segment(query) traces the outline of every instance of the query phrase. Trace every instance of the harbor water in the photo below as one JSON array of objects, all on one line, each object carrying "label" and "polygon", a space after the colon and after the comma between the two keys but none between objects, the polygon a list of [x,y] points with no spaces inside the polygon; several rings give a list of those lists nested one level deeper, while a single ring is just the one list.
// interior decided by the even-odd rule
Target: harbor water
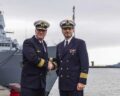
[{"label": "harbor water", "polygon": [[[85,89],[84,92],[85,95],[83,96],[120,96],[120,68],[90,68],[89,73],[87,84]],[[58,81],[57,79],[49,95],[50,96],[59,96],[58,87]],[[9,91],[7,89],[5,90],[4,91],[2,87],[0,87],[1,91],[0,89],[0,96],[9,96]]]},{"label": "harbor water", "polygon": [[[89,75],[86,88],[85,89],[84,96],[120,96],[120,68],[90,68],[89,73]],[[56,80],[55,84],[50,93],[50,96],[59,96],[58,87],[58,83]]]}]

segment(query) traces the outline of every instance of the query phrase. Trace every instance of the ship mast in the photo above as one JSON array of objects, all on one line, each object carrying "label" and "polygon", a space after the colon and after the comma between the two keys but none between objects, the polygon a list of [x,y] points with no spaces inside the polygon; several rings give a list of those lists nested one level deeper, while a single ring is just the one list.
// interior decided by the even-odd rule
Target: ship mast
[{"label": "ship mast", "polygon": [[0,12],[0,39],[3,38],[7,37],[6,36],[4,29],[5,27],[4,18],[1,10]]},{"label": "ship mast", "polygon": [[[75,23],[75,6],[73,6],[73,14],[72,18],[74,23]],[[75,25],[74,27],[74,38],[75,36]]]}]

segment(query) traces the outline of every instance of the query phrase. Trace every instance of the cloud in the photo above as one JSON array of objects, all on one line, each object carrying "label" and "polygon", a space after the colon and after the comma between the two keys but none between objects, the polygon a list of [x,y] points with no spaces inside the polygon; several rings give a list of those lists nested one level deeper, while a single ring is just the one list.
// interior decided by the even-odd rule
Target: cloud
[{"label": "cloud", "polygon": [[44,0],[45,1],[38,0],[32,1],[34,0],[25,0],[27,1],[21,0],[10,0],[12,1],[6,0],[1,0],[0,3],[1,7],[0,8],[5,11],[4,12],[5,19],[6,23],[6,29],[10,29],[14,31],[15,31],[15,33],[14,37],[16,37],[20,43],[21,42],[26,38],[24,37],[29,37],[33,35],[34,31],[34,28],[33,23],[35,20],[42,19],[47,20],[51,25],[46,37],[46,42],[47,40],[49,45],[53,45],[59,42],[64,39],[62,35],[61,30],[59,26],[59,22],[62,20],[67,18],[72,19],[72,8],[74,4],[76,7],[76,15],[75,13],[76,19],[76,37],[80,38],[85,39],[85,40],[90,48],[92,47],[109,46],[115,46],[119,45],[120,37],[119,39],[120,33],[120,27],[119,29],[120,21],[120,14],[119,9],[120,11],[120,5],[119,7],[120,1],[118,0],[69,0],[59,0],[61,1],[55,0],[50,0],[52,1]]}]

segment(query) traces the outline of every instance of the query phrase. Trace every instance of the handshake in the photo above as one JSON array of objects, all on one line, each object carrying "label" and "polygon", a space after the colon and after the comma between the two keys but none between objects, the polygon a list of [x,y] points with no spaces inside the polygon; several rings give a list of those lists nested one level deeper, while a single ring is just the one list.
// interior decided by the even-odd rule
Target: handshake
[{"label": "handshake", "polygon": [[53,70],[57,68],[56,58],[49,58],[48,65],[48,70]]}]

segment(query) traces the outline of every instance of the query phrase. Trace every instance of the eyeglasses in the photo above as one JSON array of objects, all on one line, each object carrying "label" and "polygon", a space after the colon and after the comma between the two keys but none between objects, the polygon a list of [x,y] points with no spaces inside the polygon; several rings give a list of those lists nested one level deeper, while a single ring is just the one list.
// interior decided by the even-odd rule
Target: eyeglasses
[{"label": "eyeglasses", "polygon": [[72,30],[74,28],[65,27],[67,28],[61,28],[64,30]]},{"label": "eyeglasses", "polygon": [[39,32],[46,32],[46,30],[40,29],[35,29]]}]

